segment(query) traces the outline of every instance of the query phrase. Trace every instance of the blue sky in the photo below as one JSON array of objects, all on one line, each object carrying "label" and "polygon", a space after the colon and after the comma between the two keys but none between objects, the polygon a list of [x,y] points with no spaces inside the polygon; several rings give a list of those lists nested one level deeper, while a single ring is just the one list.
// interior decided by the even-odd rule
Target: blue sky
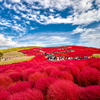
[{"label": "blue sky", "polygon": [[52,46],[71,45],[76,45],[94,47],[100,48],[100,0],[0,0],[0,49],[15,47],[22,46]]}]

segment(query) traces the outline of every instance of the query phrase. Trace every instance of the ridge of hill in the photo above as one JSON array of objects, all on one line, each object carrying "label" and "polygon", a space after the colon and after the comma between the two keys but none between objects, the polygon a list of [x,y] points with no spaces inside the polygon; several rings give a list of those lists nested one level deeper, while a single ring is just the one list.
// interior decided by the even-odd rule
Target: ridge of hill
[{"label": "ridge of hill", "polygon": [[36,48],[40,48],[40,46],[29,46],[25,47],[20,47],[12,48],[4,49],[0,50],[1,53],[6,53],[16,51],[27,49]]}]

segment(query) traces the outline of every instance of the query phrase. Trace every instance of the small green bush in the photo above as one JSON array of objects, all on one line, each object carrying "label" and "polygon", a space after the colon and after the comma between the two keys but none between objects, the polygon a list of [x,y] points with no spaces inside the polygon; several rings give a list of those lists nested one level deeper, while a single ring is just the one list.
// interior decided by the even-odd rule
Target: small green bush
[{"label": "small green bush", "polygon": [[93,54],[92,56],[95,58],[100,58],[100,54]]},{"label": "small green bush", "polygon": [[2,55],[4,54],[0,52],[0,57],[4,56]]}]

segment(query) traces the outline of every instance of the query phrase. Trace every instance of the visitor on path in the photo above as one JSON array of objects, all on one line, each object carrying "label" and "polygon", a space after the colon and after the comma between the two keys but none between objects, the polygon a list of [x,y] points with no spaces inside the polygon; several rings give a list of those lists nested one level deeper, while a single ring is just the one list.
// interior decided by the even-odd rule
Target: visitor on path
[{"label": "visitor on path", "polygon": [[66,55],[65,60],[67,60],[67,56]]},{"label": "visitor on path", "polygon": [[84,59],[87,59],[87,56],[84,56]]},{"label": "visitor on path", "polygon": [[71,60],[73,60],[73,57],[70,57]]},{"label": "visitor on path", "polygon": [[60,60],[58,56],[57,59],[58,62]]},{"label": "visitor on path", "polygon": [[71,60],[71,57],[68,57],[68,60]]}]

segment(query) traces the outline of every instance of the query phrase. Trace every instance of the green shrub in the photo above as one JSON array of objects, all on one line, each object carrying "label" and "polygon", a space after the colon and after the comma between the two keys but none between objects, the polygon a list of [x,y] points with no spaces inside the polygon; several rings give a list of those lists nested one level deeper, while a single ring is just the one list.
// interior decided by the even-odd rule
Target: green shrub
[{"label": "green shrub", "polygon": [[96,58],[100,58],[100,54],[93,54],[92,56]]},{"label": "green shrub", "polygon": [[0,52],[0,57],[4,56],[2,55],[4,54]]}]

